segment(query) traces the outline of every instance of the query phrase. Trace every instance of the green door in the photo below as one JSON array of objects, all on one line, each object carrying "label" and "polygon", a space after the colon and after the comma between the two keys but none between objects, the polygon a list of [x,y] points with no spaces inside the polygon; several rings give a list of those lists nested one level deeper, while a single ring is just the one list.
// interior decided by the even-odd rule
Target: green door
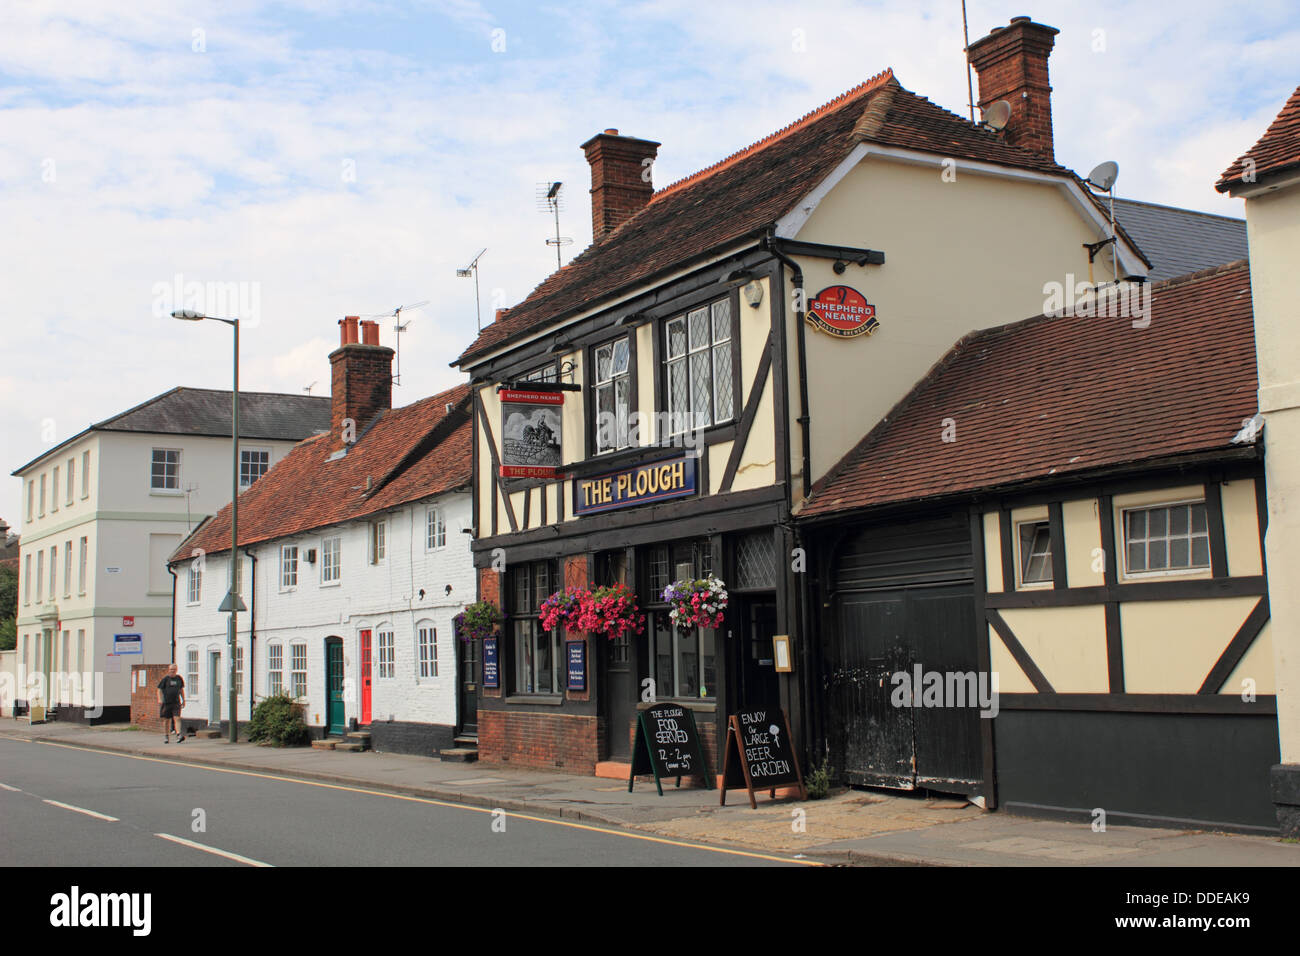
[{"label": "green door", "polygon": [[327,711],[327,734],[332,735],[342,735],[345,731],[345,711],[343,689],[344,671],[342,642],[340,638],[328,638],[326,643],[327,677],[326,681],[328,698]]}]

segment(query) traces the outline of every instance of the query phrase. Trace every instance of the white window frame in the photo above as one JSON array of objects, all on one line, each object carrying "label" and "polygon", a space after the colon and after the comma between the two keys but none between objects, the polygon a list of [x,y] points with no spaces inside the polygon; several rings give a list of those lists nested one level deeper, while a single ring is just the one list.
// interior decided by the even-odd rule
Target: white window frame
[{"label": "white window frame", "polygon": [[34,508],[36,479],[29,477],[27,485],[27,521],[30,522],[34,520],[35,515]]},{"label": "white window frame", "polygon": [[57,596],[57,545],[52,545],[49,550],[49,582],[48,599],[51,603],[54,602]]},{"label": "white window frame", "polygon": [[200,695],[199,664],[199,649],[195,646],[187,646],[186,651],[186,677],[185,694],[187,701],[197,700]]},{"label": "white window frame", "polygon": [[88,536],[83,536],[80,538],[79,559],[79,575],[78,579],[79,585],[78,592],[81,596],[86,594],[86,582],[88,566]]},{"label": "white window frame", "polygon": [[395,632],[391,626],[386,628],[376,630],[376,661],[375,676],[379,679],[390,679],[395,677]]},{"label": "white window frame", "polygon": [[64,568],[64,598],[71,598],[72,569],[72,544],[71,540],[65,541]]},{"label": "white window frame", "polygon": [[82,482],[81,495],[82,499],[89,498],[89,478],[90,470],[89,466],[90,458],[90,450],[85,450],[82,454],[82,463],[81,484]]},{"label": "white window frame", "polygon": [[[662,326],[663,342],[663,369],[656,372],[664,376],[664,411],[668,412],[667,431],[670,437],[689,432],[735,421],[737,398],[734,389],[734,365],[739,359],[733,335],[734,308],[730,295],[688,310],[665,321]],[[709,380],[709,407],[702,412],[693,406],[696,387],[694,367],[700,355],[708,357],[704,362]],[[687,408],[675,408],[672,381],[677,367],[686,376]],[[707,333],[706,340],[691,342],[691,320],[702,313]],[[732,364],[724,382],[719,380],[718,367],[722,346],[726,346]],[[672,329],[678,325],[682,326],[683,346],[681,351],[673,352]],[[726,303],[725,336],[718,335],[718,319],[722,303]],[[720,410],[718,406],[724,390],[729,397],[730,409]]]},{"label": "white window frame", "polygon": [[60,466],[54,465],[52,468],[51,493],[51,513],[59,511],[60,498],[59,494],[60,484]]},{"label": "white window frame", "polygon": [[85,629],[80,627],[77,631],[77,674],[85,674],[84,661],[85,663]]},{"label": "white window frame", "polygon": [[75,469],[76,459],[74,456],[67,459],[66,470],[66,506],[72,506],[74,502]]},{"label": "white window frame", "polygon": [[32,583],[32,555],[29,551],[24,557],[23,584],[23,601],[24,605],[30,605],[30,599]]},{"label": "white window frame", "polygon": [[[243,489],[249,487],[259,478],[267,473],[271,467],[271,449],[263,447],[248,447],[240,446],[239,485]],[[248,478],[253,468],[252,456],[265,456],[265,468],[259,471],[256,477]],[[260,466],[261,462],[256,463]]]},{"label": "white window frame", "polygon": [[[307,644],[299,642],[290,643],[290,679],[289,688],[290,694],[295,700],[307,697],[308,680]],[[300,685],[302,692],[298,693]],[[301,663],[301,668],[297,667]]]},{"label": "white window frame", "polygon": [[[592,351],[592,399],[594,411],[595,434],[593,439],[596,455],[631,447],[631,416],[636,397],[631,394],[631,336],[623,336],[595,346]],[[602,422],[601,396],[610,393],[613,410],[612,436],[609,424]],[[618,391],[621,384],[624,390],[624,397],[620,415]],[[616,360],[621,344],[623,365],[620,371]],[[606,368],[602,374],[602,363]]]},{"label": "white window frame", "polygon": [[341,584],[341,567],[342,535],[331,535],[321,538],[321,586],[337,586]]},{"label": "white window frame", "polygon": [[244,663],[244,653],[245,649],[242,644],[237,644],[235,648],[234,669],[234,685],[235,695],[237,700],[242,697],[243,691]]},{"label": "white window frame", "polygon": [[188,568],[187,591],[187,606],[196,606],[201,603],[202,587],[202,569],[192,562]]},{"label": "white window frame", "polygon": [[295,590],[298,584],[299,564],[299,550],[297,545],[282,545],[280,551],[280,591],[286,591]]},{"label": "white window frame", "polygon": [[369,556],[371,564],[380,564],[384,562],[386,554],[386,519],[378,519],[368,524]]},{"label": "white window frame", "polygon": [[47,474],[41,473],[39,481],[40,486],[39,495],[39,506],[38,517],[44,517],[46,512]]},{"label": "white window frame", "polygon": [[[151,451],[149,488],[151,494],[162,495],[178,495],[182,494],[181,470],[182,466],[182,450],[176,448],[154,447]],[[156,457],[161,453],[165,456],[161,463],[163,471],[160,477],[155,470],[159,463]],[[174,471],[174,477],[170,473],[173,463],[167,456],[175,454]],[[156,482],[159,477],[163,478],[164,484],[159,486]],[[165,483],[170,479],[174,479],[174,486]]]},{"label": "white window frame", "polygon": [[45,553],[43,548],[38,547],[36,553],[36,578],[35,597],[38,604],[41,602],[44,591],[44,565]]},{"label": "white window frame", "polygon": [[268,644],[267,667],[267,696],[273,696],[283,692],[287,689],[284,680],[284,656],[283,651],[284,645],[280,643]]},{"label": "white window frame", "polygon": [[[1212,573],[1212,559],[1210,554],[1208,502],[1203,498],[1191,498],[1174,501],[1128,505],[1119,508],[1119,538],[1122,542],[1121,555],[1124,579],[1145,579],[1166,577],[1205,576]],[[1175,538],[1187,538],[1189,562],[1193,556],[1193,541],[1203,535],[1206,539],[1206,564],[1150,569],[1131,569],[1129,565],[1129,515],[1138,512],[1149,512],[1163,509],[1166,513],[1166,533],[1162,537],[1166,542],[1167,551],[1169,541]],[[1191,507],[1200,505],[1206,508],[1206,523],[1204,532],[1192,532],[1192,516],[1190,510],[1188,517],[1188,534],[1175,536],[1169,534],[1169,510],[1178,507]],[[1144,542],[1150,542],[1148,515],[1145,535],[1140,539]]]},{"label": "white window frame", "polygon": [[[1029,519],[1015,523],[1016,571],[1017,586],[1024,589],[1051,588],[1054,584],[1054,573],[1050,522],[1045,519]],[[1046,564],[1049,570],[1048,577],[1042,580],[1025,580],[1026,560],[1024,549],[1023,531],[1031,527],[1034,529],[1030,544],[1030,553],[1028,557],[1031,561],[1036,557],[1046,557]],[[1046,529],[1047,547],[1045,554],[1041,555],[1033,550],[1033,543],[1040,527]]]},{"label": "white window frame", "polygon": [[439,676],[439,664],[437,640],[437,627],[430,623],[424,622],[417,627],[417,676],[421,678],[435,678]]},{"label": "white window frame", "polygon": [[447,529],[445,515],[440,507],[434,506],[427,509],[426,520],[425,551],[432,551],[440,550],[446,547],[446,537]]}]

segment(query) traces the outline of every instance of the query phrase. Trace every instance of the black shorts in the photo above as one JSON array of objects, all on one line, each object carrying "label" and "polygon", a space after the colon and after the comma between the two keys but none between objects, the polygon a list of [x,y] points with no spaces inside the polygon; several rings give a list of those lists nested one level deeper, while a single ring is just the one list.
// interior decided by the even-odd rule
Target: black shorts
[{"label": "black shorts", "polygon": [[165,719],[180,717],[181,706],[179,702],[165,703],[160,704],[160,718]]}]

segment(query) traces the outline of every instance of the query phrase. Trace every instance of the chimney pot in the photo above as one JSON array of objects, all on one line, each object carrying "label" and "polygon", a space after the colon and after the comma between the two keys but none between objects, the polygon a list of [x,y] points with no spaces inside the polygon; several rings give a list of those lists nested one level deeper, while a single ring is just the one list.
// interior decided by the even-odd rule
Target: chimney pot
[{"label": "chimney pot", "polygon": [[651,179],[651,171],[660,143],[620,135],[616,129],[610,128],[588,140],[582,147],[591,168],[591,182],[593,241],[598,241],[640,210],[650,201],[654,191]]},{"label": "chimney pot", "polygon": [[968,48],[968,58],[979,77],[979,105],[982,110],[1002,98],[1012,105],[1012,115],[1003,132],[1007,142],[1027,149],[1050,161],[1055,162],[1051,114],[1051,89],[1048,72],[1048,62],[1058,30],[1052,27],[1036,23],[1026,16],[1011,18],[1009,26],[995,28]]},{"label": "chimney pot", "polygon": [[499,308],[495,310],[494,323],[500,321],[510,310],[508,307],[506,308]]},{"label": "chimney pot", "polygon": [[358,341],[358,327],[359,317],[355,316],[347,316],[339,320],[340,332],[340,345],[346,345]]},{"label": "chimney pot", "polygon": [[379,345],[378,330],[378,322],[371,320],[361,320],[360,325],[362,335],[361,340],[362,344],[371,345]]}]

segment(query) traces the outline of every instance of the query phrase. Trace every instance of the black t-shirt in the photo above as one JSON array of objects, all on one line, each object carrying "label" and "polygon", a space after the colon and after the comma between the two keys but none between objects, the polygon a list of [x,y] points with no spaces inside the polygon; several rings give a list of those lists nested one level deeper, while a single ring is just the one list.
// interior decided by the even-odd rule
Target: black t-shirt
[{"label": "black t-shirt", "polygon": [[184,687],[184,680],[178,675],[167,675],[162,678],[157,686],[163,696],[164,703],[172,704],[178,702]]}]

